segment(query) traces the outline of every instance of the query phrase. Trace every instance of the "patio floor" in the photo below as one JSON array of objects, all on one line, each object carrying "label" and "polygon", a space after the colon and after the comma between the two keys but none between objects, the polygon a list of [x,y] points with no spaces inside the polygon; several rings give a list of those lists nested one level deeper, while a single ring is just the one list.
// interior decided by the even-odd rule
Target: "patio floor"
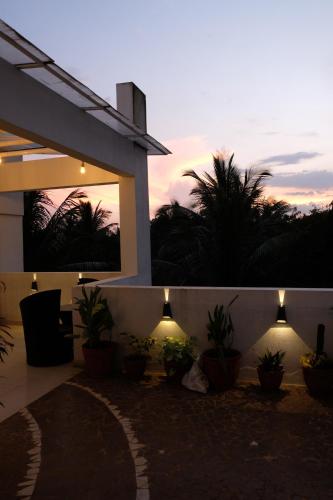
[{"label": "patio floor", "polygon": [[254,384],[240,385],[227,393],[202,395],[166,383],[162,377],[153,376],[140,383],[130,382],[123,378],[98,381],[89,379],[83,372],[61,385],[0,424],[1,460],[0,474],[1,498],[8,500],[19,497],[37,500],[76,499],[94,500],[115,499],[159,500],[276,499],[333,499],[333,400],[324,402],[312,399],[303,387],[286,386],[274,396],[264,395]]}]

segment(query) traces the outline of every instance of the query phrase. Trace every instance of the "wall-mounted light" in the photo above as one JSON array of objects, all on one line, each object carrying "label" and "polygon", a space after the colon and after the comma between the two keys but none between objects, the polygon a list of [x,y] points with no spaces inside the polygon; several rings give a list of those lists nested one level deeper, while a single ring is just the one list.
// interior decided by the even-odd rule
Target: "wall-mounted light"
[{"label": "wall-mounted light", "polygon": [[163,319],[172,319],[172,313],[171,306],[169,300],[169,290],[167,287],[164,291],[165,300],[163,306],[163,313],[162,315]]},{"label": "wall-mounted light", "polygon": [[82,284],[82,280],[83,276],[81,272],[78,274],[78,280],[77,285],[78,285]]},{"label": "wall-mounted light", "polygon": [[82,174],[82,175],[86,173],[86,170],[84,162],[82,162],[81,165],[80,170],[80,174]]},{"label": "wall-mounted light", "polygon": [[287,319],[285,306],[284,304],[285,290],[280,290],[278,291],[279,295],[279,300],[280,304],[279,304],[277,313],[276,322],[279,323],[287,323]]},{"label": "wall-mounted light", "polygon": [[35,273],[33,273],[33,279],[31,285],[31,290],[32,292],[36,292],[38,291],[37,274]]}]

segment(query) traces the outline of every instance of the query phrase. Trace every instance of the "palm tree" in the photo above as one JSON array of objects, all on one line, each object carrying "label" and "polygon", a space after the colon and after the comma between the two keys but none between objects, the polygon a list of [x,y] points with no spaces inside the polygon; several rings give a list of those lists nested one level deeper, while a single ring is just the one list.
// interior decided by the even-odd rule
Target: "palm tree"
[{"label": "palm tree", "polygon": [[89,201],[82,201],[87,197],[84,192],[77,189],[72,191],[52,214],[50,209],[54,208],[53,202],[46,193],[41,191],[25,193],[25,225],[24,238],[25,270],[34,270],[47,271],[64,270],[68,271],[79,270],[120,270],[120,235],[118,225],[108,222],[111,212],[102,208],[100,201],[94,210]]},{"label": "palm tree", "polygon": [[53,269],[61,253],[66,247],[66,242],[70,233],[70,229],[77,219],[79,214],[79,200],[86,197],[86,194],[78,189],[76,189],[69,194],[52,215],[48,207],[54,208],[54,204],[45,191],[33,191],[25,193],[24,198],[24,240],[25,270],[34,270],[38,269],[44,271]]},{"label": "palm tree", "polygon": [[29,191],[24,193],[24,217],[23,219],[24,229],[27,234],[32,233],[37,233],[46,227],[48,223],[51,216],[50,211],[47,207],[54,208],[54,203],[49,197],[46,191]]},{"label": "palm tree", "polygon": [[211,232],[212,246],[212,258],[211,262],[215,270],[215,285],[236,285],[240,283],[242,276],[243,261],[250,255],[254,243],[253,232],[263,198],[264,180],[272,174],[267,170],[258,170],[251,168],[242,172],[233,162],[234,154],[227,162],[222,153],[213,157],[214,176],[206,172],[201,177],[193,170],[186,171],[184,175],[195,180],[196,184],[190,194],[195,198],[194,207],[205,220]]},{"label": "palm tree", "polygon": [[209,261],[210,238],[210,234],[203,217],[198,213],[188,208],[181,206],[177,201],[173,201],[170,205],[164,205],[157,211],[155,217],[151,223],[151,234],[153,279],[155,285],[159,284],[182,285],[200,284],[203,280],[207,278],[208,270],[207,262]]},{"label": "palm tree", "polygon": [[24,251],[24,270],[34,269],[34,265],[36,250],[39,246],[42,238],[43,232],[51,217],[51,213],[49,207],[52,209],[55,208],[53,202],[45,191],[29,191],[24,193],[24,206],[23,229]]},{"label": "palm tree", "polygon": [[101,208],[101,202],[100,201],[94,209],[89,201],[86,202],[80,201],[78,208],[77,218],[71,229],[71,237],[60,268],[68,270],[82,270],[82,262],[89,263],[90,270],[96,269],[101,270],[113,270],[120,268],[120,256],[119,252],[115,252],[115,246],[119,245],[119,232],[117,224],[108,222],[112,211]]}]

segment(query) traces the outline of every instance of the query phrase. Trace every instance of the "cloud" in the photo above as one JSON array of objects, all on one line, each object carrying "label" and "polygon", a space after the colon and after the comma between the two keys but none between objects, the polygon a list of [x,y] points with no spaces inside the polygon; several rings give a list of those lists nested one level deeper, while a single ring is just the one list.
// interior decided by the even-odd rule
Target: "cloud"
[{"label": "cloud", "polygon": [[318,191],[291,191],[287,193],[291,196],[314,196],[319,193],[318,192]]},{"label": "cloud", "polygon": [[301,137],[318,137],[319,135],[319,133],[315,131],[304,131],[306,132],[302,132],[298,134],[295,134],[296,136]]},{"label": "cloud", "polygon": [[298,164],[303,161],[315,158],[322,155],[318,152],[296,152],[298,153],[284,154],[267,157],[261,160],[257,164],[258,166],[269,165],[275,166],[288,165],[292,164],[293,165]]},{"label": "cloud", "polygon": [[311,203],[305,203],[297,204],[297,209],[301,212],[305,214],[307,214],[312,210],[315,208],[323,208],[325,207],[318,203],[309,202]]},{"label": "cloud", "polygon": [[306,131],[298,133],[285,133],[278,131],[266,131],[262,133],[262,135],[269,136],[274,136],[278,135],[290,137],[303,137],[307,138],[312,137],[318,137],[319,135],[319,133],[315,131],[311,130],[310,131]]},{"label": "cloud", "polygon": [[333,172],[325,170],[319,171],[304,171],[299,173],[287,174],[277,174],[269,179],[269,186],[283,186],[296,188],[298,189],[323,190],[333,189]]},{"label": "cloud", "polygon": [[163,142],[166,146],[174,154],[166,156],[154,156],[149,158],[149,184],[150,206],[151,217],[161,205],[170,203],[170,200],[175,199],[181,203],[188,205],[190,201],[189,194],[193,184],[192,179],[181,177],[185,170],[193,169],[199,173],[210,169],[212,162],[212,149],[204,136],[187,136],[189,137],[178,138]]}]

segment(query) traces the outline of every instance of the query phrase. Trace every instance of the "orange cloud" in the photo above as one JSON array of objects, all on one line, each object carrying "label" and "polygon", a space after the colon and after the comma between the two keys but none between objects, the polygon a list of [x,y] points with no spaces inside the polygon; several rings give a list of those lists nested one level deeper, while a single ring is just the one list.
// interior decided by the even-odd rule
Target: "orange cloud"
[{"label": "orange cloud", "polygon": [[271,196],[278,200],[282,199],[287,202],[293,206],[298,205],[307,205],[310,207],[314,205],[321,207],[328,205],[332,201],[333,197],[332,191],[320,190],[310,190],[307,188],[295,188],[295,186],[287,187],[285,186],[281,187],[275,186],[267,186],[265,192],[266,196]]},{"label": "orange cloud", "polygon": [[185,170],[194,169],[199,172],[208,169],[211,164],[212,160],[211,148],[208,143],[206,138],[201,136],[192,136],[165,141],[166,146],[172,151],[172,155],[162,157],[149,157],[149,180],[150,208],[151,218],[161,205],[169,203],[173,199],[177,199],[180,203],[189,204],[189,195],[193,182],[188,178],[181,177]]}]

